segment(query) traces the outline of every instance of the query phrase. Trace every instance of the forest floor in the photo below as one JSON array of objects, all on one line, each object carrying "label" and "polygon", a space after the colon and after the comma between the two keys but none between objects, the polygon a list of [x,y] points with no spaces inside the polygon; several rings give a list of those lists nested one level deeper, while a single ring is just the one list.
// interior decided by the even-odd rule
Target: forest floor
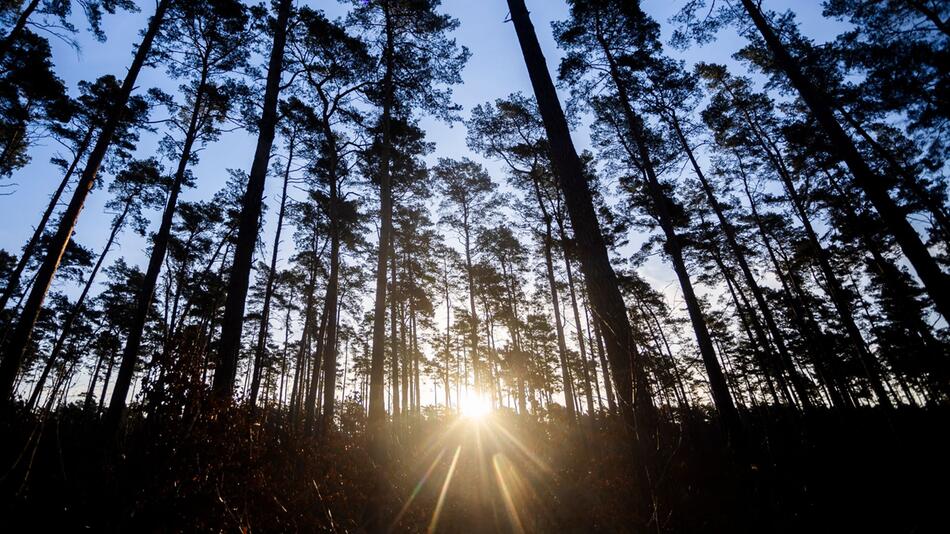
[{"label": "forest floor", "polygon": [[188,424],[133,417],[117,451],[113,440],[104,440],[99,423],[76,406],[65,407],[44,420],[22,413],[5,416],[0,433],[0,532],[188,532],[361,532],[376,511],[393,532],[492,532],[939,532],[950,497],[950,412],[944,409],[903,409],[889,416],[869,408],[845,414],[828,411],[801,416],[778,408],[745,413],[750,448],[740,459],[725,447],[717,424],[697,410],[662,425],[647,479],[620,421],[602,417],[570,425],[556,413],[528,418],[501,411],[479,418],[432,413],[405,419],[390,436],[383,466],[372,462],[358,405],[345,405],[339,429],[320,437],[287,430],[286,413],[271,412],[253,424],[241,408],[216,417],[198,417]]}]

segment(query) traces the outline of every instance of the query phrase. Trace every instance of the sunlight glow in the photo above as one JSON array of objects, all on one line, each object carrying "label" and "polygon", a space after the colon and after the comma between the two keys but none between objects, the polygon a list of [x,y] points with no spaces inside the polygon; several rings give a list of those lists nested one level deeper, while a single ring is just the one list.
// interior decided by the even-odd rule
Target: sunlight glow
[{"label": "sunlight glow", "polygon": [[491,412],[492,408],[490,400],[481,395],[471,393],[461,400],[461,416],[471,419],[480,419],[486,417]]}]

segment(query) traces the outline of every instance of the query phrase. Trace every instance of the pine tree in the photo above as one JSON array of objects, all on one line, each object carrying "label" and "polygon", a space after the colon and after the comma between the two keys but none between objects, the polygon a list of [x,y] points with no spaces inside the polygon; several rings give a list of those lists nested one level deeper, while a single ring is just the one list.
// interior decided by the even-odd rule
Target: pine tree
[{"label": "pine tree", "polygon": [[293,10],[292,0],[280,0],[276,9],[276,18],[272,27],[273,41],[270,49],[262,110],[258,125],[258,139],[243,201],[235,251],[228,284],[227,299],[222,323],[221,340],[213,387],[215,397],[221,402],[231,402],[236,375],[243,331],[245,305],[255,245],[257,241],[262,208],[265,181],[278,121],[278,103],[284,66],[285,49]]},{"label": "pine tree", "polygon": [[631,338],[630,326],[616,280],[616,276],[610,262],[581,162],[574,147],[565,117],[559,102],[525,5],[522,0],[509,0],[509,9],[522,50],[542,119],[550,143],[553,166],[565,198],[574,231],[586,237],[583,245],[578,248],[593,310],[604,340],[616,385],[618,402],[622,412],[629,422],[639,422],[634,425],[642,440],[649,441],[655,416],[652,400],[637,348]]},{"label": "pine tree", "polygon": [[117,97],[87,162],[70,202],[65,211],[16,326],[8,339],[4,358],[0,366],[0,402],[7,402],[12,393],[12,387],[20,368],[27,345],[47,292],[59,265],[87,196],[93,187],[99,170],[119,125],[139,73],[149,56],[152,44],[162,25],[172,0],[160,0],[152,17]]},{"label": "pine tree", "polygon": [[248,16],[242,5],[236,2],[221,0],[207,3],[193,2],[185,6],[177,6],[172,19],[157,40],[155,50],[158,60],[167,63],[170,76],[186,80],[181,88],[185,101],[184,105],[168,102],[172,116],[171,123],[177,132],[168,134],[163,140],[163,150],[178,161],[169,189],[159,229],[155,236],[133,325],[126,340],[107,416],[107,424],[117,427],[121,420],[152,298],[165,257],[180,194],[189,180],[188,168],[196,158],[196,154],[204,145],[217,139],[222,124],[227,118],[241,87],[227,77],[228,73],[243,66],[247,56]]},{"label": "pine tree", "polygon": [[[694,289],[684,258],[684,244],[676,226],[681,225],[682,210],[660,179],[657,167],[663,157],[656,133],[651,130],[644,116],[636,111],[633,106],[644,67],[659,60],[660,47],[657,24],[643,14],[638,6],[631,6],[618,2],[604,1],[591,4],[572,3],[572,21],[559,29],[559,42],[570,51],[561,66],[561,78],[574,86],[575,93],[589,98],[599,120],[612,126],[625,151],[634,175],[642,175],[649,203],[647,208],[656,219],[665,237],[664,250],[670,257],[680,285],[710,383],[713,398],[725,428],[732,437],[738,439],[741,433],[738,415],[707,327],[707,322]],[[590,77],[601,72],[610,79],[609,92],[602,96],[592,95]]]}]

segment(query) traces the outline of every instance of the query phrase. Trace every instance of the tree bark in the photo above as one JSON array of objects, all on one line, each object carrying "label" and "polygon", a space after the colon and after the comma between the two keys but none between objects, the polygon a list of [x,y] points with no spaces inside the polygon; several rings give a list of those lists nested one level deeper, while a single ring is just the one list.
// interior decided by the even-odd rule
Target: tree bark
[{"label": "tree bark", "polygon": [[481,393],[480,367],[480,359],[478,355],[478,317],[475,302],[475,290],[471,244],[471,231],[468,208],[463,206],[463,221],[464,247],[469,298],[469,309],[471,322],[470,326],[469,337],[471,348],[471,357],[475,388],[476,392]]},{"label": "tree bark", "polygon": [[400,396],[400,349],[398,335],[398,313],[397,292],[398,282],[397,273],[395,240],[394,233],[390,243],[390,256],[389,260],[390,270],[390,293],[389,297],[390,311],[390,344],[391,386],[391,409],[393,420],[398,420],[401,414],[402,400]]},{"label": "tree bark", "polygon": [[204,70],[200,78],[192,111],[181,154],[158,232],[155,237],[147,269],[137,296],[136,308],[127,337],[106,418],[107,430],[116,431],[121,423],[125,410],[127,394],[133,377],[135,366],[138,361],[139,351],[152,301],[171,236],[172,227],[178,199],[184,184],[187,170],[198,134],[199,124],[207,78],[207,70]]},{"label": "tree bark", "polygon": [[640,355],[632,337],[625,307],[594,208],[593,201],[581,162],[577,155],[565,117],[527,10],[523,0],[508,0],[508,5],[551,147],[551,158],[562,189],[575,234],[585,236],[578,244],[578,251],[595,319],[602,332],[616,385],[618,401],[622,413],[644,443],[649,442],[655,430],[656,414]]},{"label": "tree bark", "polygon": [[399,345],[400,349],[399,354],[401,369],[401,413],[405,416],[411,415],[412,397],[410,375],[411,370],[410,361],[411,359],[408,350],[407,337],[408,320],[406,310],[405,299],[401,299],[398,313],[399,319],[398,323],[399,329]]},{"label": "tree bark", "polygon": [[311,269],[306,292],[306,302],[304,312],[304,322],[299,345],[290,400],[289,410],[292,422],[295,420],[300,408],[300,393],[303,388],[306,361],[309,344],[310,332],[312,331],[314,299],[313,295],[316,289],[316,259],[317,241],[314,237],[314,264]]},{"label": "tree bark", "polygon": [[237,240],[229,281],[221,334],[218,367],[214,375],[213,396],[219,402],[231,402],[241,344],[246,299],[255,246],[258,237],[263,196],[269,161],[278,119],[278,104],[283,68],[283,58],[287,37],[289,21],[293,5],[292,0],[280,0],[274,38],[270,56],[257,144],[243,201]]},{"label": "tree bark", "polygon": [[[385,404],[385,330],[388,256],[390,252],[393,229],[393,209],[391,163],[392,140],[391,115],[394,102],[395,37],[389,0],[383,0],[382,7],[385,21],[384,74],[381,85],[383,97],[382,108],[382,139],[379,158],[380,210],[380,226],[377,256],[372,348],[370,366],[370,383],[368,415],[369,453],[380,472],[388,464],[388,443],[385,430],[386,413]],[[373,480],[367,510],[366,527],[368,532],[382,532],[386,527],[384,503],[386,489],[384,475],[378,471]]]},{"label": "tree bark", "polygon": [[444,262],[443,281],[446,312],[445,351],[444,363],[445,399],[446,407],[447,411],[451,411],[451,395],[450,372],[450,359],[452,354],[451,345],[451,300],[450,296],[449,271],[448,259],[446,255]]},{"label": "tree bark", "polygon": [[283,178],[283,182],[272,253],[265,289],[264,299],[262,305],[261,320],[254,360],[254,368],[249,401],[252,413],[255,411],[260,387],[262,372],[261,368],[267,351],[267,343],[270,315],[271,302],[275,287],[277,263],[284,219],[286,213],[287,193],[295,147],[296,131],[295,129],[289,141],[289,152]]},{"label": "tree bark", "polygon": [[[392,181],[390,169],[392,144],[391,131],[391,115],[394,102],[394,87],[395,49],[393,23],[388,1],[383,3],[385,21],[386,45],[384,51],[385,72],[382,81],[383,103],[382,108],[382,142],[380,148],[379,170],[380,192],[380,227],[377,256],[372,351],[371,360],[369,405],[368,416],[374,438],[377,461],[382,453],[382,425],[385,419],[385,328],[388,256],[390,252],[393,214]],[[381,520],[377,514],[371,514],[373,522]]]},{"label": "tree bark", "polygon": [[326,334],[331,313],[335,314],[335,309],[331,310],[328,299],[325,294],[324,303],[324,307],[316,337],[317,344],[311,364],[309,385],[307,389],[305,404],[304,433],[311,433],[318,408],[318,396],[320,381],[320,375],[323,363],[322,358],[326,341]]},{"label": "tree bark", "polygon": [[83,411],[87,413],[91,411],[94,404],[94,396],[97,382],[105,355],[101,353],[98,356],[94,369],[90,376],[89,385],[87,388],[85,398],[83,404]]},{"label": "tree bark", "polygon": [[[331,156],[330,187],[330,206],[329,210],[331,242],[330,249],[330,265],[328,285],[326,298],[329,315],[323,359],[325,371],[324,380],[324,394],[322,420],[322,432],[326,432],[331,428],[334,416],[337,364],[337,342],[339,295],[340,244],[340,223],[336,204],[340,201],[336,173],[336,148],[334,143]],[[331,137],[333,132],[327,132]]]},{"label": "tree bark", "polygon": [[106,374],[104,378],[100,396],[99,396],[97,408],[97,416],[101,414],[104,407],[105,398],[110,383],[115,361],[116,351],[114,350],[109,353],[109,358],[106,370]]},{"label": "tree bark", "polygon": [[411,347],[412,379],[414,395],[413,412],[418,417],[421,413],[421,387],[420,364],[420,352],[418,346],[418,338],[415,302],[411,299],[409,304],[410,312],[409,323],[411,335]]}]

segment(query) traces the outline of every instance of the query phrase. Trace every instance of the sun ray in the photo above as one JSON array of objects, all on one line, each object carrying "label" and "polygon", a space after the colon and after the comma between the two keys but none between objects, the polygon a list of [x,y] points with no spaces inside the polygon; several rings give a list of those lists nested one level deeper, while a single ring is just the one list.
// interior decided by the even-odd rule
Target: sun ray
[{"label": "sun ray", "polygon": [[514,477],[514,468],[503,455],[499,453],[492,456],[492,462],[496,478],[506,510],[508,516],[513,530],[520,533],[525,531],[517,511],[511,489],[509,487],[503,470],[510,472]]},{"label": "sun ray", "polygon": [[498,424],[493,426],[506,438],[527,458],[537,467],[543,472],[548,474],[553,473],[552,469],[534,453],[530,450],[515,436],[502,425]]},{"label": "sun ray", "polygon": [[392,523],[391,530],[398,524],[400,520],[408,510],[419,493],[445,453],[446,449],[443,448],[428,468],[414,488],[410,496],[395,518]]},{"label": "sun ray", "polygon": [[[423,451],[419,456],[422,458],[426,458],[436,450],[440,446],[444,447],[450,436],[462,425],[462,421],[455,419],[449,423],[447,427],[441,432],[436,433],[427,439],[427,440],[423,445]],[[417,465],[423,462],[418,462]]]},{"label": "sun ray", "polygon": [[434,533],[437,527],[440,514],[444,505],[445,501],[460,454],[462,448],[460,444],[456,449],[442,488],[430,523],[427,530],[428,533]]}]

